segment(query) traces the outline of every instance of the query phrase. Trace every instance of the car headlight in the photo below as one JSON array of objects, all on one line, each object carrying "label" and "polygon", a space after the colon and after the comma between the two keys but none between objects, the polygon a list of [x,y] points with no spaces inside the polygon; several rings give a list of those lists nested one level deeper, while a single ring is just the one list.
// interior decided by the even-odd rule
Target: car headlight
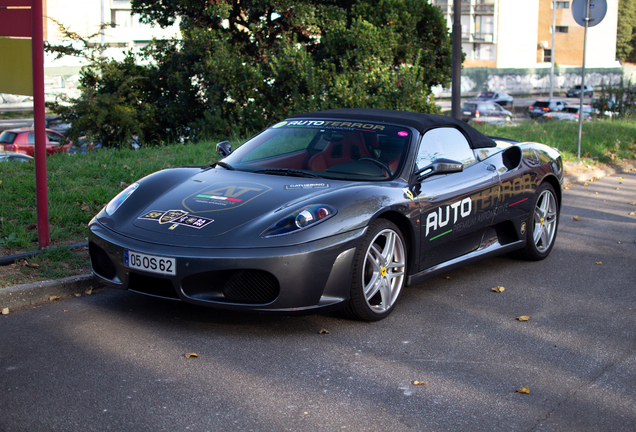
[{"label": "car headlight", "polygon": [[326,220],[335,215],[337,211],[334,207],[327,205],[311,205],[302,208],[292,213],[267,229],[261,236],[266,238],[290,234],[306,229]]},{"label": "car headlight", "polygon": [[114,213],[135,190],[139,187],[139,183],[133,183],[121,192],[114,198],[111,200],[105,208],[105,212],[111,217]]}]

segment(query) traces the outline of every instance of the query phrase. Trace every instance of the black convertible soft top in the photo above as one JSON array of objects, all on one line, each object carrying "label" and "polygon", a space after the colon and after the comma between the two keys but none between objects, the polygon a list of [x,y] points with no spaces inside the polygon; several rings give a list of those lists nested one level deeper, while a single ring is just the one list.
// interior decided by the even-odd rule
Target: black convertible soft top
[{"label": "black convertible soft top", "polygon": [[353,108],[345,108],[341,109],[333,109],[310,113],[304,113],[295,115],[290,118],[340,118],[355,119],[404,125],[415,128],[421,133],[423,133],[430,129],[442,126],[451,126],[457,128],[466,136],[468,141],[473,149],[491,147],[496,147],[496,143],[490,138],[486,136],[469,125],[465,122],[449,116],[438,115],[381,109]]}]

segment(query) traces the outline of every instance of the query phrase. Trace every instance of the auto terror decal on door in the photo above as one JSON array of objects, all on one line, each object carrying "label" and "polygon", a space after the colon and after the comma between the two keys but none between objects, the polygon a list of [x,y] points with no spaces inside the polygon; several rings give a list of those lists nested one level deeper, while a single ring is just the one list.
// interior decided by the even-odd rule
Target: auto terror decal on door
[{"label": "auto terror decal on door", "polygon": [[440,207],[435,211],[429,213],[426,218],[426,237],[428,237],[430,231],[434,231],[447,226],[452,218],[452,225],[450,229],[441,233],[430,239],[433,240],[453,231],[453,227],[457,222],[459,217],[464,218],[470,216],[472,209],[472,199],[469,197],[449,205]]},{"label": "auto terror decal on door", "polygon": [[262,184],[247,182],[220,182],[208,186],[189,196],[182,201],[183,206],[188,210],[194,213],[202,213],[218,211],[235,209],[270,191],[270,187]]}]

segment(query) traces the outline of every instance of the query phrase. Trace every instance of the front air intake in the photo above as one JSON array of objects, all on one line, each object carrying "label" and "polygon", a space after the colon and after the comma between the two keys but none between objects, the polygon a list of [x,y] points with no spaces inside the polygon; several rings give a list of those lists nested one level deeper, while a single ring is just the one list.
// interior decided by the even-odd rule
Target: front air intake
[{"label": "front air intake", "polygon": [[100,247],[95,244],[91,242],[89,245],[89,254],[93,271],[98,275],[108,280],[113,280],[116,276],[116,271],[115,267],[107,253]]},{"label": "front air intake", "polygon": [[207,272],[197,274],[186,277],[182,282],[182,290],[185,295],[198,300],[247,304],[266,304],[272,302],[278,297],[280,290],[279,282],[271,273],[261,270],[244,269],[246,270],[234,270]]}]

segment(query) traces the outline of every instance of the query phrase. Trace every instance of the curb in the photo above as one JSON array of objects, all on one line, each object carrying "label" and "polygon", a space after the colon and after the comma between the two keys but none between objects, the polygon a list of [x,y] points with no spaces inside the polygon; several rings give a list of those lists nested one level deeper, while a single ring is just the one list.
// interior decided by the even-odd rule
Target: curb
[{"label": "curb", "polygon": [[636,169],[633,165],[629,164],[625,164],[617,167],[604,170],[592,171],[588,172],[564,177],[564,184],[569,183],[573,183],[592,180],[591,179],[604,177],[616,174],[630,172]]},{"label": "curb", "polygon": [[103,287],[91,273],[86,275],[73,276],[57,280],[48,280],[27,284],[17,285],[5,288],[0,288],[0,308],[6,308],[13,309],[49,301],[51,296],[64,297],[84,292],[90,287],[95,285]]}]

